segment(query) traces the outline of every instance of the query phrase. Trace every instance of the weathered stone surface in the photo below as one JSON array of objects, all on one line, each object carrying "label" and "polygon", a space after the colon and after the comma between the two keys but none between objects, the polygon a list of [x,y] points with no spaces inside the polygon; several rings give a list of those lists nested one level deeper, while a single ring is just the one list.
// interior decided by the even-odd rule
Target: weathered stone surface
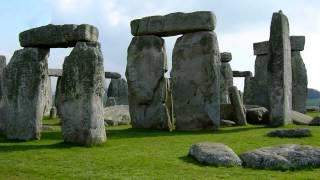
[{"label": "weathered stone surface", "polygon": [[57,114],[60,118],[62,117],[61,110],[61,102],[62,104],[61,100],[62,102],[61,97],[61,80],[62,76],[59,76],[57,80],[56,89],[54,100],[54,106],[55,106],[57,110]]},{"label": "weathered stone surface", "polygon": [[121,78],[121,74],[120,74],[116,72],[105,72],[105,78],[117,79]]},{"label": "weathered stone surface", "polygon": [[173,52],[172,70],[171,74],[172,80],[173,105],[176,118],[176,130],[192,130],[215,129],[219,128],[220,124],[220,56],[217,38],[215,32],[206,32],[199,32],[186,34],[177,39]]},{"label": "weathered stone surface", "polygon": [[29,48],[24,48],[15,52],[9,64],[4,70],[2,75],[3,77],[3,97],[2,99],[0,116],[4,124],[5,130],[4,134],[9,139],[23,140],[40,139],[41,125],[44,107],[44,98],[45,80],[48,75],[47,60],[49,53],[49,49]]},{"label": "weathered stone surface", "polygon": [[[2,73],[4,69],[6,66],[6,57],[1,55],[0,56],[0,109],[1,107],[2,91],[2,80],[1,76],[2,78]],[[0,119],[0,133],[1,131],[1,117]]]},{"label": "weathered stone surface", "polygon": [[307,71],[304,63],[300,53],[299,51],[291,51],[292,65],[292,109],[299,112],[304,113],[306,112],[306,102],[308,90],[308,82]]},{"label": "weathered stone surface", "polygon": [[294,124],[301,125],[307,125],[312,121],[312,117],[309,116],[296,111],[291,111],[291,117]]},{"label": "weathered stone surface", "polygon": [[291,50],[294,51],[302,51],[304,50],[305,42],[305,36],[290,36]]},{"label": "weathered stone surface", "polygon": [[288,138],[295,137],[308,137],[312,135],[310,130],[305,128],[298,128],[296,129],[279,129],[270,131],[267,135],[267,136],[272,137],[290,137]]},{"label": "weathered stone surface", "polygon": [[111,81],[109,85],[107,93],[108,99],[111,97],[114,97],[116,102],[116,105],[128,105],[128,87],[127,83],[125,79],[121,78],[122,79],[111,79]]},{"label": "weathered stone surface", "polygon": [[231,67],[229,63],[221,63],[220,74],[220,102],[224,104],[228,104],[232,102],[230,102],[229,93],[229,87],[233,86],[233,76]]},{"label": "weathered stone surface", "polygon": [[220,107],[220,113],[221,119],[232,120],[232,121],[236,121],[237,118],[236,118],[233,106],[232,104],[221,104]]},{"label": "weathered stone surface", "polygon": [[253,108],[246,108],[246,119],[248,123],[257,125],[262,124],[269,124],[269,119],[268,114],[269,116],[269,112],[266,108],[262,107],[255,107]]},{"label": "weathered stone surface", "polygon": [[166,104],[167,85],[164,76],[165,70],[167,69],[166,64],[166,54],[164,41],[162,38],[155,36],[139,36],[133,38],[128,49],[128,54],[126,72],[126,76],[128,85],[129,101],[129,106],[132,126],[135,128],[144,128],[167,129],[172,129],[171,125],[171,121]]},{"label": "weathered stone surface", "polygon": [[85,24],[77,25],[73,24],[59,25],[54,25],[50,24],[48,25],[39,27],[28,30],[20,33],[19,35],[20,45],[23,47],[36,47],[57,48],[74,47],[78,41],[85,42],[97,42],[99,33],[97,28],[93,26]]},{"label": "weathered stone surface", "polygon": [[54,107],[51,107],[50,112],[50,117],[49,115],[50,119],[53,119],[57,117],[57,111],[56,107],[52,106]]},{"label": "weathered stone surface", "polygon": [[194,144],[192,145],[189,151],[189,156],[193,157],[194,159],[203,164],[209,165],[220,166],[224,166],[228,167],[233,166],[241,166],[242,162],[240,159],[232,149],[227,146],[223,144],[218,143],[202,142],[204,143],[200,143]]},{"label": "weathered stone surface", "polygon": [[123,125],[127,125],[130,124],[131,121],[129,111],[129,106],[127,105],[115,105],[117,106],[112,106],[104,108],[104,119],[105,123],[109,126]]},{"label": "weathered stone surface", "polygon": [[49,69],[48,72],[49,76],[57,77],[61,77],[62,75],[63,70],[61,69]]},{"label": "weathered stone surface", "polygon": [[227,63],[231,61],[232,59],[232,54],[229,52],[224,52],[220,53],[221,58],[221,62],[223,63]]},{"label": "weathered stone surface", "polygon": [[308,124],[311,126],[320,126],[320,117],[316,117]]},{"label": "weathered stone surface", "polygon": [[296,169],[305,168],[316,167],[320,166],[320,148],[307,145],[289,144],[280,145],[271,147],[266,147],[254,150],[240,155],[241,160],[242,160],[245,167],[261,169],[277,169],[281,170],[288,169]]},{"label": "weathered stone surface", "polygon": [[254,55],[262,55],[269,54],[269,41],[264,41],[262,42],[258,42],[253,44]]},{"label": "weathered stone surface", "polygon": [[238,90],[236,86],[233,86],[229,88],[230,97],[232,106],[233,106],[234,111],[236,119],[236,124],[239,125],[245,125],[247,124],[246,119],[246,111],[242,101],[240,97],[239,91]]},{"label": "weathered stone surface", "polygon": [[48,75],[47,73],[45,77],[44,75],[45,80],[45,84],[43,94],[44,92],[44,101],[43,99],[44,104],[44,108],[43,113],[44,115],[48,115],[50,114],[50,110],[52,106],[52,101],[51,84],[51,79]]},{"label": "weathered stone surface", "polygon": [[237,124],[235,122],[230,120],[226,120],[222,119],[220,123],[222,124],[220,125],[226,127],[229,126],[233,126]]},{"label": "weathered stone surface", "polygon": [[188,33],[202,31],[212,31],[215,29],[216,21],[216,17],[212,12],[208,11],[196,11],[198,12],[186,13],[180,13],[182,12],[173,13],[163,16],[155,16],[145,17],[141,19],[136,19],[131,22],[131,34],[135,36],[148,35],[167,36],[171,36]]},{"label": "weathered stone surface", "polygon": [[91,146],[96,144],[100,144],[106,141],[106,137],[103,114],[103,102],[102,98],[104,94],[104,82],[105,78],[104,76],[103,57],[98,43],[92,43],[78,42],[70,55],[66,57],[63,66],[63,75],[61,79],[61,105],[60,109],[62,117],[62,132],[64,141],[81,145]]},{"label": "weathered stone surface", "polygon": [[291,52],[289,34],[289,23],[287,18],[281,11],[277,13],[273,13],[271,25],[270,30],[270,51],[271,57],[268,66],[268,84],[269,96],[270,126],[279,126],[287,124],[292,122],[290,115],[292,106],[292,93],[291,89],[292,83],[291,56]]},{"label": "weathered stone surface", "polygon": [[233,71],[233,77],[252,77],[253,76],[251,71]]}]

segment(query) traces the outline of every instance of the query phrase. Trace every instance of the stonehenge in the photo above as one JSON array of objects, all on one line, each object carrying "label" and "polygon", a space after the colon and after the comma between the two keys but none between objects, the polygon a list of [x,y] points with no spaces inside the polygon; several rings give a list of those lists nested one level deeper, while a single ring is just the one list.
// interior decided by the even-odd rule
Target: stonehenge
[{"label": "stonehenge", "polygon": [[[127,82],[126,80],[122,78],[116,79],[112,78],[107,91],[107,95],[108,99],[110,98],[114,98],[116,103],[115,105],[128,105],[128,87]],[[107,103],[108,105],[108,101],[107,99]]]},{"label": "stonehenge", "polygon": [[229,89],[232,85],[233,87],[233,72],[232,70],[229,62],[232,60],[232,54],[228,52],[224,52],[220,54],[221,58],[220,81],[220,103],[223,104],[230,104],[229,91]]}]

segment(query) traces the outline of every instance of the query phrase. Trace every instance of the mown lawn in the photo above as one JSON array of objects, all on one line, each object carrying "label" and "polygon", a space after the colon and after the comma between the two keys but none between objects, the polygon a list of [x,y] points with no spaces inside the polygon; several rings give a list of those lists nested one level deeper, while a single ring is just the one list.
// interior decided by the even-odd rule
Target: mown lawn
[{"label": "mown lawn", "polygon": [[[128,126],[112,127],[107,128],[108,141],[104,144],[100,146],[90,148],[73,146],[63,143],[58,120],[50,120],[46,119],[43,124],[53,126],[54,130],[47,132],[43,132],[41,140],[28,142],[16,142],[8,141],[2,138],[0,140],[0,179],[115,179],[260,179],[319,179],[320,175],[320,169],[312,169],[289,171],[256,170],[237,167],[228,168],[204,166],[197,163],[192,159],[187,156],[189,147],[194,143],[206,141],[223,143],[228,145],[235,150],[236,153],[240,153],[260,147],[288,143],[293,143],[315,145],[320,146],[320,127],[309,127],[313,133],[313,137],[303,138],[274,138],[266,137],[265,134],[272,129],[261,126],[253,126],[224,128],[217,132],[170,132],[153,130],[133,129]],[[287,128],[292,128],[298,126],[288,126]]]}]

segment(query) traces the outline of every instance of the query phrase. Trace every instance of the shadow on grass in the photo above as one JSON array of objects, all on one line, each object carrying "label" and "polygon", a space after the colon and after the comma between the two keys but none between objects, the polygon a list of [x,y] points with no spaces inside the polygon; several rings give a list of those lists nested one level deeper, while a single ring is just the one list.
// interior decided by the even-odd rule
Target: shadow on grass
[{"label": "shadow on grass", "polygon": [[178,158],[185,163],[196,165],[200,167],[208,166],[209,165],[205,165],[200,163],[191,157],[187,155],[186,156],[182,156]]},{"label": "shadow on grass", "polygon": [[134,138],[155,137],[166,136],[170,136],[191,135],[199,135],[222,134],[235,133],[248,131],[253,130],[261,129],[265,129],[267,127],[261,126],[250,126],[248,127],[240,127],[222,128],[221,130],[215,131],[173,131],[171,132],[163,130],[159,130],[141,129],[136,128],[120,129],[109,129],[105,132],[107,132],[107,136],[111,139]]}]

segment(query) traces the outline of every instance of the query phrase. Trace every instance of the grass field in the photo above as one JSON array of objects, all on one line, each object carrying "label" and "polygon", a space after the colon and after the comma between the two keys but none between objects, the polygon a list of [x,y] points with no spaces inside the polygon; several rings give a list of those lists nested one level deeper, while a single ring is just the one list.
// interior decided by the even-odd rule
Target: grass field
[{"label": "grass field", "polygon": [[[54,130],[47,132],[43,132],[41,140],[28,142],[16,142],[8,141],[2,138],[0,140],[0,179],[46,179],[50,178],[59,179],[260,179],[318,179],[320,174],[320,169],[312,169],[289,171],[256,170],[237,167],[228,168],[204,166],[197,163],[187,155],[189,147],[194,143],[206,141],[223,143],[234,149],[236,153],[240,153],[260,147],[288,143],[293,143],[315,145],[320,146],[320,127],[309,127],[313,133],[313,137],[303,138],[274,138],[266,137],[265,134],[272,129],[261,126],[252,126],[223,128],[217,132],[170,132],[153,130],[133,129],[128,126],[124,126],[107,128],[107,133],[108,139],[106,143],[100,146],[90,148],[73,146],[63,143],[60,130],[59,124],[57,119],[51,120],[45,119],[44,124],[54,127]],[[298,127],[292,125],[284,128],[291,128]]]}]

